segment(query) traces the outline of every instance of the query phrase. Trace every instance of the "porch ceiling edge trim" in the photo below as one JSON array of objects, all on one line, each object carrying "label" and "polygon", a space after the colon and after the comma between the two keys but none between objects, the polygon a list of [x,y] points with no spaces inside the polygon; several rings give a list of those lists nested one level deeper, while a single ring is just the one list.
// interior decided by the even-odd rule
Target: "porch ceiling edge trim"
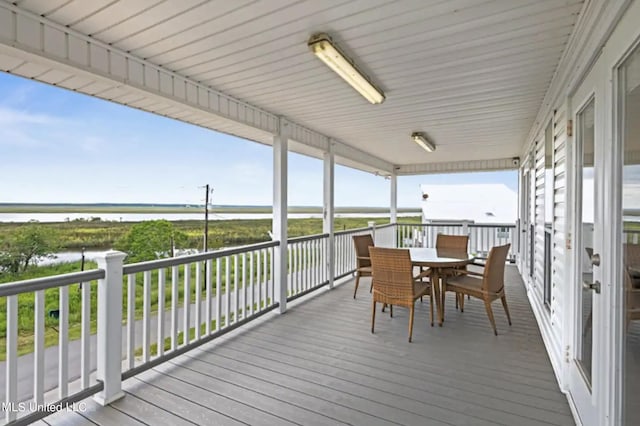
[{"label": "porch ceiling edge trim", "polygon": [[632,0],[586,0],[574,29],[568,41],[532,126],[528,135],[524,142],[521,157],[524,158],[537,136],[551,119],[551,111],[557,106],[560,99],[575,88],[585,76],[617,22]]},{"label": "porch ceiling edge trim", "polygon": [[478,172],[485,171],[517,170],[521,161],[517,158],[507,158],[484,160],[457,161],[437,163],[415,164],[396,166],[395,170],[397,175],[412,175],[425,174],[448,173]]},{"label": "porch ceiling edge trim", "polygon": [[[172,104],[180,105],[199,115],[212,114],[223,122],[240,124],[254,130],[230,129],[228,125],[218,125],[217,119],[205,125],[207,118],[200,116],[195,121],[181,114],[161,113],[147,107],[124,103],[100,94],[84,92],[80,88],[76,91],[154,113],[263,143],[268,142],[256,137],[256,132],[274,135],[279,131],[279,117],[272,113],[235,98],[142,59],[43,17],[22,9],[4,0],[0,0],[0,44],[25,54],[37,64],[43,60],[53,68],[92,76],[111,85],[108,89],[130,89],[139,93],[159,97]],[[393,171],[393,164],[332,138],[336,153],[355,162],[389,173]],[[297,142],[325,151],[329,150],[329,137],[286,119],[289,124],[289,137]],[[37,76],[25,76],[38,81]]]},{"label": "porch ceiling edge trim", "polygon": [[357,163],[361,163],[365,169],[373,169],[379,172],[391,174],[394,170],[393,164],[368,153],[332,138],[327,137],[317,132],[300,125],[285,118],[281,119],[288,124],[288,128],[287,135],[290,139],[308,146],[316,148],[324,152],[329,152],[331,144],[334,154],[339,157],[343,157]]}]

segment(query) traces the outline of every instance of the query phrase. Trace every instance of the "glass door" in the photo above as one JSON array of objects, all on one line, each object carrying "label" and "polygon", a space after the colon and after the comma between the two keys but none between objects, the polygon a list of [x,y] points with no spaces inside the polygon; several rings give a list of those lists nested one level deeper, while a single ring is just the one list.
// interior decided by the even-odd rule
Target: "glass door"
[{"label": "glass door", "polygon": [[640,425],[640,47],[636,47],[634,51],[624,62],[619,70],[620,133],[622,141],[622,232],[622,256],[620,260],[621,278],[619,282],[619,290],[622,294],[623,331],[622,335],[623,355],[623,383],[624,387],[623,416],[625,425]]},{"label": "glass door", "polygon": [[583,425],[598,425],[598,408],[597,399],[594,391],[600,383],[596,368],[600,355],[601,346],[598,342],[599,310],[602,275],[600,260],[603,245],[602,218],[603,139],[602,112],[603,95],[602,86],[601,64],[596,63],[572,98],[574,129],[574,155],[573,159],[575,166],[574,183],[575,205],[573,225],[574,236],[573,251],[573,283],[571,295],[573,343],[570,348],[571,357],[569,387],[570,393]]}]

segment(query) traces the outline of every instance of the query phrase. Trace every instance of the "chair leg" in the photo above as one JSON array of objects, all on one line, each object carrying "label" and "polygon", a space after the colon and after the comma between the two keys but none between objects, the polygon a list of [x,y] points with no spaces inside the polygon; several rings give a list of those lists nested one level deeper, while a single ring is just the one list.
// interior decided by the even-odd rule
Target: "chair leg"
[{"label": "chair leg", "polygon": [[491,323],[493,329],[496,336],[498,335],[494,317],[491,306],[491,302],[489,300],[485,299],[484,301],[487,314]]},{"label": "chair leg", "polygon": [[410,344],[412,341],[412,336],[414,317],[414,304],[411,305],[410,310],[409,329],[409,338],[408,340]]},{"label": "chair leg", "polygon": [[430,298],[430,302],[429,300],[430,308],[430,324],[432,328],[434,325],[434,309],[433,305],[434,301],[433,297],[433,293],[431,293],[429,294]]},{"label": "chair leg", "polygon": [[[442,321],[444,320],[445,312],[446,291],[446,290],[447,289],[443,286],[442,290],[441,299],[441,311]],[[442,326],[442,322],[439,322],[439,326]]]},{"label": "chair leg", "polygon": [[376,302],[375,299],[372,303],[372,318],[371,329],[372,335],[374,332],[375,312],[376,308]]},{"label": "chair leg", "polygon": [[370,289],[370,293],[372,293],[373,285],[373,279],[371,279]]},{"label": "chair leg", "polygon": [[508,320],[509,325],[511,326],[512,324],[508,307],[506,297],[504,294],[501,298],[502,304],[506,313]]},{"label": "chair leg", "polygon": [[[463,314],[464,310],[464,302],[465,304],[464,298],[464,294],[462,293],[460,293],[460,310]],[[468,297],[470,297],[469,295]]]},{"label": "chair leg", "polygon": [[390,307],[390,317],[393,318],[393,305],[389,305]]},{"label": "chair leg", "polygon": [[356,275],[355,287],[353,296],[354,300],[356,298],[356,294],[358,289],[360,277],[360,273],[357,272]]}]

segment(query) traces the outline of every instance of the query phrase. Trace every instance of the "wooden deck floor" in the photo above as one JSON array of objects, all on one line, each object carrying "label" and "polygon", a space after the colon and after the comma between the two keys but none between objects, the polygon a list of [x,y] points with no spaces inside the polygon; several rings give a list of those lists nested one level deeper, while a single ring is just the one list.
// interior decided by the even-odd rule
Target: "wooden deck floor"
[{"label": "wooden deck floor", "polygon": [[369,425],[395,424],[414,425],[574,425],[565,396],[559,391],[520,278],[515,268],[507,267],[507,293],[514,324],[509,327],[499,302],[494,304],[499,336],[493,335],[481,301],[467,301],[463,315],[453,307],[453,297],[449,297],[444,327],[430,327],[428,323],[428,302],[418,303],[413,342],[407,343],[408,311],[397,307],[392,318],[387,314],[377,314],[375,335],[370,333],[370,307],[369,280],[364,280],[356,300],[352,299],[353,283],[349,282],[310,299],[294,304],[285,315],[273,315],[125,382],[126,397],[109,407],[99,407],[88,399],[85,413],[58,413],[43,420],[48,424],[142,424],[161,425],[204,424],[208,425],[263,424],[333,425],[338,424]]}]

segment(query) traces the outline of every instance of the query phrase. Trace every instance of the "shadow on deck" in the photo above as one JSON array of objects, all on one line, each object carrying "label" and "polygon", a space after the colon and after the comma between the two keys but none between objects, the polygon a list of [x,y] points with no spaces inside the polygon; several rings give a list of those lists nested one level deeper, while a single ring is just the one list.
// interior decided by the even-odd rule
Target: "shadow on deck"
[{"label": "shadow on deck", "polygon": [[377,313],[375,334],[370,333],[371,299],[368,280],[363,280],[356,300],[352,299],[353,281],[294,304],[284,316],[269,315],[265,318],[125,382],[126,397],[108,407],[100,407],[88,399],[86,412],[58,413],[43,420],[50,424],[216,424],[289,424],[312,425],[346,424],[467,425],[574,425],[565,396],[559,390],[520,277],[514,266],[507,268],[507,294],[514,325],[509,327],[499,301],[494,306],[499,335],[494,337],[481,300],[466,301],[464,314],[454,309],[453,296],[449,295],[444,327],[429,327],[427,301],[417,304],[413,343],[407,343],[408,310],[399,308],[394,310],[394,318]]}]

